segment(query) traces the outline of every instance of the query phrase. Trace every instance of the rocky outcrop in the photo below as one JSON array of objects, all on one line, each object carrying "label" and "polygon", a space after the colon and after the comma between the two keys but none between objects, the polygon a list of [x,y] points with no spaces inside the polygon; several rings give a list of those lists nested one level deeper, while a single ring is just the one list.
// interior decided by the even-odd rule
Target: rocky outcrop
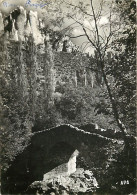
[{"label": "rocky outcrop", "polygon": [[[35,87],[35,95],[38,102],[42,99],[47,98],[51,99],[59,95],[61,96],[64,93],[58,88],[62,87],[62,89],[66,85],[73,88],[76,87],[83,87],[88,85],[93,87],[96,83],[95,72],[91,71],[89,67],[91,64],[90,59],[86,56],[79,52],[74,53],[73,50],[75,46],[68,37],[62,37],[59,41],[57,48],[59,47],[59,43],[64,44],[67,49],[63,52],[63,46],[61,50],[53,49],[52,41],[56,39],[56,36],[52,38],[53,31],[52,34],[47,32],[43,33],[40,26],[45,27],[41,25],[42,21],[38,17],[36,12],[31,11],[27,13],[23,7],[18,7],[17,9],[10,13],[10,15],[4,18],[0,14],[0,35],[1,33],[0,41],[2,53],[5,52],[6,63],[9,63],[10,71],[15,68],[14,72],[17,78],[19,73],[18,69],[22,69],[22,65],[24,67],[24,71],[23,71],[29,86],[25,86],[26,90],[32,88],[32,91]],[[2,66],[6,66],[4,71],[9,71],[9,66],[7,70],[6,65],[0,62]],[[92,78],[93,81],[91,81],[91,76]],[[13,62],[16,66],[13,65]]]},{"label": "rocky outcrop", "polygon": [[2,14],[0,12],[0,35],[1,37],[4,32],[4,27]]},{"label": "rocky outcrop", "polygon": [[[16,8],[18,9],[13,10],[9,15],[5,17],[0,13],[0,36],[3,35],[4,35],[5,39],[8,40],[20,41],[24,42],[27,41],[30,35],[33,37],[34,42],[36,45],[43,44],[44,44],[44,40],[49,33],[47,28],[45,34],[45,25],[42,19],[38,17],[38,15],[37,11],[31,11],[33,10],[27,11],[24,7],[20,6]],[[59,52],[62,51],[70,53],[78,51],[78,48],[72,42],[69,38],[69,37],[64,35],[59,38],[59,37],[55,35],[54,38],[52,37],[54,33],[53,31],[52,34],[50,33],[51,36],[49,38],[50,42],[52,42],[52,45],[55,50]],[[16,32],[16,36],[13,36],[13,32]]]},{"label": "rocky outcrop", "polygon": [[[4,37],[9,40],[20,41],[26,41],[31,34],[32,36],[35,44],[43,44],[44,42],[44,38],[41,33],[39,29],[40,22],[38,18],[37,12],[31,11],[31,10],[27,13],[25,9],[23,7],[19,6],[18,8],[11,12],[9,16],[5,17],[4,19],[2,18],[0,22],[1,22],[1,25],[4,25],[4,30],[6,35],[8,32],[8,37]],[[15,36],[12,35],[15,33]]]},{"label": "rocky outcrop", "polygon": [[98,184],[96,180],[93,176],[93,175],[92,171],[86,170],[85,170],[82,168],[76,168],[76,157],[77,157],[79,153],[76,149],[71,156],[68,162],[61,165],[55,168],[49,172],[45,174],[44,173],[43,181],[38,182],[38,181],[33,182],[28,188],[28,192],[30,193],[32,191],[36,191],[41,194],[51,194],[52,192],[56,194],[61,194],[63,189],[66,194],[73,193],[75,193],[73,194],[82,192],[83,193],[96,191],[96,188],[98,188]]},{"label": "rocky outcrop", "polygon": [[29,194],[30,192],[42,194],[46,194],[47,195],[52,193],[56,195],[60,195],[64,193],[68,194],[86,193],[90,193],[95,192],[98,187],[98,184],[94,176],[93,175],[92,171],[81,169],[83,168],[78,168],[75,172],[69,176],[64,176],[56,175],[52,178],[45,181],[36,181],[31,184],[28,189]]}]

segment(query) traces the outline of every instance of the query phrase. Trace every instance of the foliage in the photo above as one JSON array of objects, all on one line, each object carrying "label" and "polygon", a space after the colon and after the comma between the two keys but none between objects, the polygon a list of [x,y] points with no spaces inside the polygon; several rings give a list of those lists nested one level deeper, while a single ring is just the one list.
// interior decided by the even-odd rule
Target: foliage
[{"label": "foliage", "polygon": [[135,1],[121,1],[121,4],[119,1],[118,6],[118,8],[116,8],[120,11],[120,15],[122,22],[123,20],[123,28],[122,32],[118,32],[117,39],[116,37],[115,42],[112,42],[112,46],[113,52],[108,63],[108,66],[106,67],[108,75],[113,77],[114,81],[113,80],[112,88],[113,92],[119,112],[121,118],[124,123],[129,131],[129,133],[135,134],[136,123],[135,120],[135,115],[136,111],[135,106],[135,102],[136,80],[136,72],[135,74],[136,66],[136,43],[135,22],[135,18],[136,8]]},{"label": "foliage", "polygon": [[[103,179],[101,183],[101,189],[106,189],[109,191],[107,192],[112,192],[114,190],[116,194],[122,193],[123,194],[130,194],[131,192],[134,194],[135,194],[136,184],[136,153],[135,148],[136,142],[134,137],[133,136],[129,136],[128,139],[129,145],[129,149],[124,149],[123,151],[116,154],[115,153],[113,157],[115,160],[110,163],[110,164],[106,169],[106,171]],[[126,181],[127,182],[128,180],[128,183],[126,183],[122,185],[121,183]],[[106,182],[109,177],[109,184]],[[129,151],[129,157],[128,154],[127,154]],[[132,163],[132,167],[131,165]]]},{"label": "foliage", "polygon": [[[86,44],[85,48],[94,49],[95,53],[96,64],[100,72],[107,89],[109,99],[112,106],[112,113],[117,123],[117,125],[123,133],[124,138],[127,132],[124,124],[125,122],[127,129],[132,128],[133,131],[136,122],[131,119],[133,117],[133,113],[135,113],[134,105],[135,101],[134,97],[135,85],[135,59],[133,41],[135,44],[135,34],[133,28],[131,28],[135,26],[135,1],[118,2],[118,6],[114,1],[108,2],[104,1],[100,1],[98,8],[95,5],[95,1],[91,0],[89,4],[79,1],[74,3],[63,1],[67,8],[69,8],[65,10],[66,15],[70,21],[74,21],[72,32],[73,38],[86,37],[84,40]],[[112,55],[111,62],[106,58],[109,58],[108,53],[112,49]],[[80,35],[79,33],[74,36],[75,28],[76,30],[78,25]],[[124,18],[125,22],[121,23],[119,19]],[[126,122],[127,118],[129,122]],[[123,51],[123,46],[125,48]],[[132,103],[129,101],[132,100]],[[128,126],[130,123],[130,127]]]},{"label": "foliage", "polygon": [[[101,127],[104,128],[111,128],[115,129],[117,125],[113,122],[114,120],[113,116],[111,114],[111,108],[109,108],[109,100],[104,98],[106,89],[104,88],[106,87],[100,87],[96,84],[93,89],[91,86],[77,87],[67,86],[65,86],[63,95],[62,95],[60,100],[55,100],[56,111],[61,113],[62,117],[62,119],[65,119],[64,123],[65,122],[76,125],[88,124],[92,123],[97,124]],[[108,103],[108,107],[106,106]],[[102,102],[102,104],[99,103]],[[108,123],[106,122],[109,121]]]},{"label": "foliage", "polygon": [[1,163],[3,170],[4,168],[6,169],[8,165],[8,162],[14,158],[17,153],[21,152],[27,144],[28,138],[27,138],[30,133],[31,125],[31,121],[29,121],[29,114],[28,116],[29,111],[28,106],[22,96],[22,87],[18,85],[15,79],[17,75],[15,75],[15,67],[12,67],[12,71],[11,72],[5,69],[4,75],[1,78],[1,106],[2,110],[1,125],[1,133],[0,137],[1,145]]}]

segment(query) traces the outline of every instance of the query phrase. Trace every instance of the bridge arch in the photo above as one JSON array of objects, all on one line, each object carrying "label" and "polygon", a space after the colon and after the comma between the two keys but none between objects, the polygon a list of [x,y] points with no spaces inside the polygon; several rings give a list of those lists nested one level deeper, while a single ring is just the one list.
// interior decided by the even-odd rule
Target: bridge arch
[{"label": "bridge arch", "polygon": [[39,181],[43,180],[43,175],[50,170],[46,170],[46,161],[49,157],[49,153],[60,143],[64,143],[70,147],[70,151],[77,149],[85,159],[89,166],[97,168],[100,167],[103,169],[106,165],[107,160],[109,155],[107,149],[109,145],[114,140],[109,139],[97,134],[88,132],[85,131],[72,126],[73,125],[60,125],[60,126],[50,129],[34,133],[30,141],[30,143],[21,154],[17,156],[17,157],[2,180],[6,183],[5,187],[8,192],[16,194],[17,193],[28,187],[31,183],[35,181]]},{"label": "bridge arch", "polygon": [[[103,162],[104,162],[105,154],[106,153],[102,151],[108,146],[108,144],[113,141],[100,135],[94,133],[86,132],[85,131],[72,126],[73,125],[61,125],[59,126],[51,129],[38,132],[34,134],[31,140],[31,154],[35,156],[36,158],[35,150],[38,154],[43,152],[44,155],[47,156],[51,148],[53,148],[57,143],[61,143],[62,142],[67,144],[78,150],[85,159],[89,165],[93,166],[95,161],[100,167],[101,157]],[[96,162],[100,161],[99,163]]]}]

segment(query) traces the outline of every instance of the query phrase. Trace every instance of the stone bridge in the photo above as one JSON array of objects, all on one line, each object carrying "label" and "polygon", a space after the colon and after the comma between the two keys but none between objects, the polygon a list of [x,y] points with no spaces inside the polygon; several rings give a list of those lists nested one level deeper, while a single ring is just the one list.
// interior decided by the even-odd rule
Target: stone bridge
[{"label": "stone bridge", "polygon": [[122,148],[123,144],[118,141],[118,140],[105,137],[96,133],[87,132],[81,129],[75,127],[71,125],[62,125],[57,127],[50,129],[38,132],[33,134],[30,143],[21,154],[19,154],[9,169],[6,174],[3,175],[3,182],[2,186],[4,193],[17,193],[25,191],[32,182],[37,181],[43,180],[43,175],[62,163],[66,163],[70,157],[73,152],[77,149],[80,157],[78,165],[79,167],[84,166],[80,159],[84,159],[84,164],[85,162],[89,169],[105,169],[105,168],[109,162],[113,155],[115,148]]}]

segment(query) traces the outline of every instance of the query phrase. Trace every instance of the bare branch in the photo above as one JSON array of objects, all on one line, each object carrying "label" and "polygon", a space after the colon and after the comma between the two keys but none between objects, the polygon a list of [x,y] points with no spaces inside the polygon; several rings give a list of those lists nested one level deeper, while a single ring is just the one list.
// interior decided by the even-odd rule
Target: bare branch
[{"label": "bare branch", "polygon": [[81,37],[86,36],[84,33],[83,35],[73,36],[72,37],[68,35],[66,35],[70,38],[77,38]]},{"label": "bare branch", "polygon": [[95,31],[91,29],[90,29],[82,24],[82,23],[77,20],[70,15],[68,16],[75,21],[77,23],[83,28],[83,27],[87,30],[89,30],[89,32],[95,33]]},{"label": "bare branch", "polygon": [[71,24],[65,28],[60,31],[62,31],[68,29],[75,24],[77,24],[77,22],[75,22]]},{"label": "bare branch", "polygon": [[96,14],[96,18],[100,19],[100,18],[102,11],[104,1],[102,0],[100,3],[100,9],[97,15]]},{"label": "bare branch", "polygon": [[83,31],[84,31],[87,38],[92,45],[98,50],[98,48],[93,41],[92,41],[87,33],[86,29],[83,27]]},{"label": "bare branch", "polygon": [[91,43],[88,42],[84,47],[82,51],[83,53],[84,51],[85,50],[90,47],[92,46],[88,46],[87,48],[87,45]]},{"label": "bare branch", "polygon": [[97,36],[97,45],[99,48],[99,33],[97,23],[96,17],[93,5],[92,0],[91,1],[91,6],[93,14],[93,18],[94,18],[95,25]]},{"label": "bare branch", "polygon": [[88,40],[96,49],[97,51],[98,49],[98,48],[95,44],[90,38],[86,30],[87,27],[83,27],[85,26],[80,22],[76,20],[71,16],[70,17],[70,18],[77,22],[79,24],[80,24]]},{"label": "bare branch", "polygon": [[79,9],[80,10],[85,14],[88,16],[91,16],[89,17],[94,16],[86,12],[80,7],[76,5],[70,4],[72,3],[67,3],[67,2],[63,0],[63,2],[64,2],[68,5]]},{"label": "bare branch", "polygon": [[80,49],[81,47],[81,51],[83,46],[83,45],[89,43],[89,41],[84,41],[81,46]]}]

